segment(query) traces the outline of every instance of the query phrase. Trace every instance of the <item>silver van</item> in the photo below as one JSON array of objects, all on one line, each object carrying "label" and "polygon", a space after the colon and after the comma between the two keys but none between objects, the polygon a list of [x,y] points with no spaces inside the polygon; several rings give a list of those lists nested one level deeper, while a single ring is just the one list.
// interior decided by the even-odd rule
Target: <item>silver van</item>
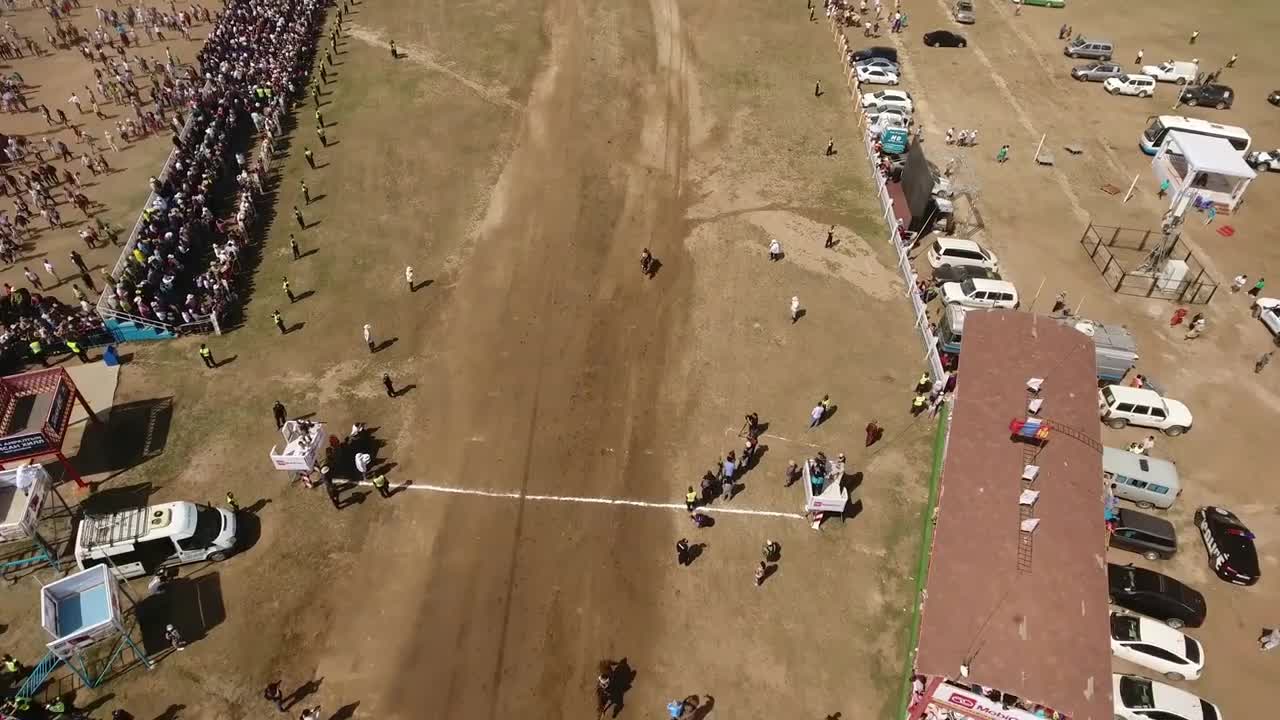
[{"label": "silver van", "polygon": [[1113,492],[1116,497],[1137,503],[1139,507],[1169,509],[1180,494],[1181,489],[1175,463],[1109,447],[1104,447],[1102,459],[1104,482],[1115,485]]},{"label": "silver van", "polygon": [[1114,50],[1114,45],[1109,41],[1088,39],[1081,36],[1077,37],[1064,47],[1064,55],[1073,58],[1089,58],[1104,61],[1110,61]]}]

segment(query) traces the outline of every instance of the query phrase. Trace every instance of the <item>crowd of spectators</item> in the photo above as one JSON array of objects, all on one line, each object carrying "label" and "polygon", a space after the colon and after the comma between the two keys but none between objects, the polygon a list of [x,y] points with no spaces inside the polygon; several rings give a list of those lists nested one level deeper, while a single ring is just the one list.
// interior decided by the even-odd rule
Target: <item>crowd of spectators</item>
[{"label": "crowd of spectators", "polygon": [[[107,287],[105,301],[112,309],[168,325],[181,325],[221,313],[236,300],[234,279],[265,179],[262,165],[235,151],[233,144],[247,142],[250,132],[261,129],[269,148],[279,135],[288,104],[305,82],[317,31],[323,16],[324,0],[232,0],[216,18],[197,60],[202,72],[174,73],[177,91],[190,97],[183,131],[174,137],[175,150],[163,172],[150,180],[153,193],[144,209],[136,242]],[[236,198],[233,216],[221,222],[214,217],[211,197],[226,179],[234,181]]]}]

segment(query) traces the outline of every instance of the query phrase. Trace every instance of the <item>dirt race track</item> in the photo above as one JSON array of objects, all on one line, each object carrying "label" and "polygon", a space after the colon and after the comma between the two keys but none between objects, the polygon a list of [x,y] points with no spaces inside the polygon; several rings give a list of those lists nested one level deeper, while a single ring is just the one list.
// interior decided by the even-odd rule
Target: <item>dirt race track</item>
[{"label": "dirt race track", "polygon": [[[259,696],[266,681],[282,678],[286,693],[303,686],[291,713],[320,702],[326,718],[575,717],[591,714],[596,663],[625,657],[636,672],[622,717],[654,717],[670,699],[701,695],[703,717],[884,717],[897,702],[932,424],[907,413],[920,351],[867,186],[853,118],[836,92],[814,98],[812,83],[839,84],[826,33],[799,11],[757,3],[590,3],[555,0],[543,8],[525,3],[362,3],[355,6],[322,102],[331,146],[318,147],[305,105],[286,156],[243,324],[209,343],[221,367],[205,371],[192,340],[130,348],[110,426],[111,437],[148,437],[147,457],[113,445],[96,468],[92,510],[166,499],[218,500],[233,490],[245,509],[248,548],[222,565],[186,568],[168,610],[193,642],[149,673],[136,669],[77,700],[102,712],[122,706],[145,720],[250,718],[275,713]],[[391,482],[407,486],[385,501],[367,488],[348,488],[342,511],[269,469],[275,399],[343,434],[356,419],[369,423]],[[714,528],[695,531],[680,506],[685,490],[741,441],[736,432],[752,409],[768,424],[763,459],[743,477],[736,497]],[[783,487],[783,468],[819,450],[849,453],[859,512],[816,533],[800,518],[803,490]],[[38,626],[14,619],[4,645],[31,664],[42,655]],[[35,618],[34,577],[5,593],[10,616]],[[760,589],[751,578],[766,539],[782,544],[782,563]],[[302,178],[313,195],[303,232],[288,216]],[[682,536],[705,546],[691,568],[676,566],[674,544]],[[821,428],[807,430],[809,410],[825,394],[837,407]],[[533,495],[635,500],[639,506],[521,499]],[[874,418],[887,428],[884,441],[865,451],[861,428]],[[662,264],[654,279],[640,277],[638,256],[647,245]],[[770,237],[781,239],[787,257],[774,265],[765,256]],[[150,409],[172,403],[172,418],[149,428]],[[290,305],[277,288],[286,273],[300,299]],[[402,394],[388,399],[378,380],[389,371]],[[281,337],[269,319],[278,307],[292,330]],[[360,338],[368,322],[380,349],[371,355]],[[807,311],[797,324],[787,316],[793,294]],[[39,17],[24,10],[15,21],[37,33]],[[40,61],[18,61],[25,76],[40,79]],[[313,148],[320,168],[306,170],[301,146]],[[119,178],[145,188],[145,166]],[[410,293],[402,274],[411,263],[420,287]],[[286,244],[292,232],[305,255],[294,262]],[[162,646],[153,627],[143,633],[150,649]],[[822,157],[829,137],[845,155]],[[66,85],[38,91],[65,99]],[[837,247],[821,246],[833,226]]]}]

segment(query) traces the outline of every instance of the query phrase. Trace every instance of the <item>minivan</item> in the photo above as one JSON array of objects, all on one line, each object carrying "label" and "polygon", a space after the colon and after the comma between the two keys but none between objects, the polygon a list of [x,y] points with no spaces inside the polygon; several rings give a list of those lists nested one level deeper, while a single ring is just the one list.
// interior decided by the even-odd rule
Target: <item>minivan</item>
[{"label": "minivan", "polygon": [[1119,385],[1109,385],[1099,389],[1099,407],[1101,420],[1113,429],[1121,429],[1130,424],[1158,429],[1171,437],[1180,435],[1191,428],[1193,420],[1190,410],[1181,402],[1161,397],[1156,391]]},{"label": "minivan", "polygon": [[971,308],[995,308],[1016,309],[1020,303],[1016,288],[1012,283],[1002,280],[984,280],[971,278],[959,283],[944,283],[941,287],[942,302],[947,305],[958,305]]},{"label": "minivan", "polygon": [[1176,533],[1172,524],[1161,518],[1149,514],[1127,509],[1119,509],[1110,534],[1109,541],[1110,547],[1142,554],[1147,560],[1170,559],[1177,551]]},{"label": "minivan", "polygon": [[1169,509],[1181,492],[1180,482],[1175,463],[1110,447],[1103,447],[1102,459],[1103,479],[1110,486],[1115,497],[1135,502],[1140,508]]},{"label": "minivan", "polygon": [[1114,45],[1110,41],[1094,40],[1081,37],[1077,37],[1064,47],[1064,54],[1069,57],[1076,58],[1089,58],[1104,61],[1110,61],[1114,50]]},{"label": "minivan", "polygon": [[1122,76],[1110,78],[1104,81],[1103,89],[1110,94],[1115,95],[1119,94],[1144,98],[1150,97],[1154,94],[1156,82],[1151,76],[1136,74],[1127,74]]},{"label": "minivan", "polygon": [[154,574],[157,570],[177,565],[205,561],[219,562],[227,558],[235,548],[237,540],[237,526],[235,513],[229,510],[187,502],[171,502],[151,506],[127,509],[105,515],[87,515],[79,523],[74,550],[75,563],[83,570],[96,565],[106,564],[118,578],[125,579]]},{"label": "minivan", "polygon": [[996,256],[972,240],[946,237],[939,237],[930,247],[927,253],[927,258],[931,267],[935,269],[945,265],[979,267],[995,272],[999,271],[998,260]]}]

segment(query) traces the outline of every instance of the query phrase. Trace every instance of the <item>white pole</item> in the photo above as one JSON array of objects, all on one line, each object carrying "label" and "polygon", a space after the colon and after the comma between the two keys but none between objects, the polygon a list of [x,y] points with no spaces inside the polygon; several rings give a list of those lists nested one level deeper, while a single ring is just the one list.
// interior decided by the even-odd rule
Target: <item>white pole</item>
[{"label": "white pole", "polygon": [[1044,133],[1038,145],[1033,158],[1033,162],[1038,162],[1039,155],[1044,143],[1048,133]]},{"label": "white pole", "polygon": [[1037,290],[1029,308],[1029,310],[1034,311],[1035,305],[1038,299],[1040,293],[1046,280],[1046,276],[1042,276],[1042,280]]},{"label": "white pole", "polygon": [[1124,198],[1123,203],[1127,203],[1130,199],[1132,195],[1137,182],[1140,176],[1140,173],[1135,175],[1135,177],[1128,190]]},{"label": "white pole", "polygon": [[1074,311],[1073,316],[1079,318],[1080,311],[1083,305],[1083,299],[1082,297]]}]

